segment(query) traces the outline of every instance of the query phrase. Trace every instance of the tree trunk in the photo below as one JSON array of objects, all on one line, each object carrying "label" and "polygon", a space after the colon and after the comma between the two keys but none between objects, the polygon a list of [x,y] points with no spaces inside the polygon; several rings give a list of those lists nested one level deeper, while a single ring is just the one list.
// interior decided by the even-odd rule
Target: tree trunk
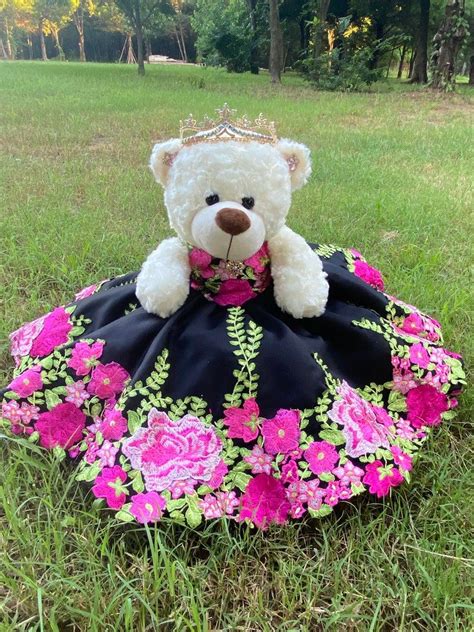
[{"label": "tree trunk", "polygon": [[0,57],[6,60],[8,57],[3,41],[3,40],[0,36]]},{"label": "tree trunk", "polygon": [[390,71],[393,59],[394,50],[392,49],[390,53],[390,57],[388,65],[387,64],[386,78],[390,77],[389,76]]},{"label": "tree trunk", "polygon": [[183,52],[185,62],[188,62],[188,58],[187,53],[185,40],[183,27],[182,22],[182,18],[180,14],[179,19],[179,32],[181,40],[181,44]]},{"label": "tree trunk", "polygon": [[138,73],[139,75],[144,76],[145,74],[144,57],[143,42],[143,28],[141,14],[140,0],[135,0],[134,4],[135,8],[135,32],[137,43],[137,51]]},{"label": "tree trunk", "polygon": [[39,25],[38,26],[40,42],[41,53],[41,57],[42,61],[48,61],[43,28],[43,20],[42,17],[39,21]]},{"label": "tree trunk", "polygon": [[318,21],[314,36],[314,58],[317,59],[322,53],[327,42],[327,32],[326,23],[330,0],[319,0],[318,4],[317,17]]},{"label": "tree trunk", "polygon": [[269,68],[272,83],[281,83],[281,70],[283,58],[283,41],[281,25],[279,13],[278,0],[269,0],[270,16],[270,45]]},{"label": "tree trunk", "polygon": [[428,52],[428,37],[430,6],[430,0],[419,0],[420,12],[418,28],[416,52],[416,56],[410,80],[411,83],[427,83],[428,78],[427,74]]},{"label": "tree trunk", "polygon": [[6,51],[8,59],[12,60],[14,57],[13,48],[11,40],[11,34],[9,25],[7,20],[5,17],[4,22],[4,27],[6,38]]},{"label": "tree trunk", "polygon": [[383,40],[385,32],[385,24],[380,21],[375,21],[375,35],[377,43],[376,47],[374,48],[372,56],[369,62],[369,68],[373,70],[377,68],[379,62],[380,56],[380,52],[379,43]]},{"label": "tree trunk", "polygon": [[33,60],[33,45],[32,40],[30,35],[28,35],[27,38],[27,42],[29,58],[30,61]]},{"label": "tree trunk", "polygon": [[51,30],[55,43],[57,49],[59,54],[59,58],[60,62],[65,60],[65,56],[64,51],[60,43],[59,36],[59,31],[60,30],[53,26],[52,25]]},{"label": "tree trunk", "polygon": [[467,31],[465,25],[462,20],[464,12],[463,7],[458,0],[448,0],[445,10],[445,15],[437,32],[433,40],[433,52],[431,57],[432,79],[432,86],[437,89],[442,89],[447,90],[452,89],[455,83],[455,78],[456,62],[457,56],[467,35]]},{"label": "tree trunk", "polygon": [[257,54],[258,52],[256,42],[256,28],[257,28],[255,11],[256,9],[257,0],[247,0],[248,9],[249,11],[250,25],[252,40],[250,51],[250,70],[252,74],[258,74],[259,70],[258,59]]},{"label": "tree trunk", "polygon": [[406,52],[406,45],[403,45],[401,52],[400,58],[397,75],[397,79],[401,79],[403,70],[404,63]]},{"label": "tree trunk", "polygon": [[473,85],[474,87],[474,56],[473,54],[470,58],[470,62],[469,79],[469,85]]},{"label": "tree trunk", "polygon": [[410,78],[412,74],[413,70],[413,68],[416,56],[416,50],[414,49],[412,49],[410,57],[408,72],[408,78]]},{"label": "tree trunk", "polygon": [[80,6],[73,16],[73,20],[77,30],[79,39],[79,59],[82,63],[86,61],[85,47],[84,26],[84,10]]},{"label": "tree trunk", "polygon": [[152,55],[152,51],[150,37],[148,36],[146,36],[145,41],[145,50],[146,60],[149,65],[150,62],[150,56]]},{"label": "tree trunk", "polygon": [[177,31],[176,23],[174,27],[174,32],[176,40],[178,45],[180,56],[182,61],[184,61],[184,50],[183,52],[181,41],[178,30]]}]

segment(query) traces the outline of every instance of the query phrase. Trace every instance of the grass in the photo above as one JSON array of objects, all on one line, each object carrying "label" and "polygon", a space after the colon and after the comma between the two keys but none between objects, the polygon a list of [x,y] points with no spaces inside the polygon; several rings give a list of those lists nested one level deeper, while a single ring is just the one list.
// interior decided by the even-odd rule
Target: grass
[{"label": "grass", "polygon": [[[356,246],[385,273],[389,290],[441,319],[449,348],[462,351],[468,364],[472,358],[470,279],[473,181],[472,90],[445,96],[388,83],[380,93],[347,95],[314,92],[295,76],[287,78],[282,88],[271,88],[267,76],[231,75],[214,69],[153,66],[142,81],[131,66],[19,63],[0,65],[1,130],[0,176],[3,186],[0,239],[1,370],[4,383],[11,369],[6,334],[23,322],[70,298],[76,289],[98,279],[138,268],[145,256],[168,231],[161,193],[146,168],[152,141],[177,134],[179,119],[190,112],[200,117],[227,101],[240,112],[255,116],[261,111],[278,122],[280,134],[308,143],[314,153],[314,174],[308,186],[296,194],[289,224],[310,240]],[[219,523],[194,532],[167,522],[150,530],[118,526],[111,522],[72,479],[69,468],[41,450],[9,436],[0,442],[0,630],[56,631],[235,630],[249,631],[404,630],[469,630],[474,629],[472,523],[472,395],[463,396],[459,419],[439,429],[418,463],[413,481],[383,503],[367,497],[317,524],[310,520],[263,534]]]}]

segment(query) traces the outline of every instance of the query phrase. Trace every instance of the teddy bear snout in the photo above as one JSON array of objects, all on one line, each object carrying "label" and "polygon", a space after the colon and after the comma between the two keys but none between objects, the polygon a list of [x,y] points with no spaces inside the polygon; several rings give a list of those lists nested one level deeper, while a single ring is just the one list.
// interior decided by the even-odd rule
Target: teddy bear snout
[{"label": "teddy bear snout", "polygon": [[250,228],[251,223],[249,218],[246,213],[238,209],[232,208],[223,208],[218,211],[215,217],[215,221],[219,228],[229,235],[236,236],[244,232]]}]

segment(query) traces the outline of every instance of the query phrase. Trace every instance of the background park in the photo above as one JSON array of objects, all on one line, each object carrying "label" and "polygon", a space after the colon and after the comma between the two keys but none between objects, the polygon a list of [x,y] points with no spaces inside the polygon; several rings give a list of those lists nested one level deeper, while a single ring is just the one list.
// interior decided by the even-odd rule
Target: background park
[{"label": "background park", "polygon": [[[306,143],[312,149],[314,173],[308,185],[295,194],[289,224],[309,240],[358,247],[384,274],[388,291],[434,315],[443,323],[448,348],[462,352],[468,368],[472,360],[472,204],[474,163],[472,70],[474,5],[453,0],[317,1],[218,0],[179,2],[140,0],[97,3],[80,0],[0,0],[0,87],[2,208],[0,212],[0,383],[8,382],[12,364],[8,352],[8,331],[70,299],[79,287],[137,268],[160,239],[170,234],[160,191],[146,167],[153,141],[177,136],[179,120],[191,112],[200,120],[226,101],[240,113],[274,119],[280,135]],[[472,630],[474,626],[472,591],[473,569],[472,394],[461,397],[459,418],[437,429],[418,462],[411,482],[382,502],[365,496],[321,521],[310,520],[262,533],[218,522],[195,530],[165,521],[152,530],[120,525],[106,516],[53,455],[17,437],[0,432],[0,631],[272,630]],[[129,57],[130,41],[135,59],[144,60],[142,77],[134,64],[96,63]],[[146,64],[146,51],[191,63]]]}]

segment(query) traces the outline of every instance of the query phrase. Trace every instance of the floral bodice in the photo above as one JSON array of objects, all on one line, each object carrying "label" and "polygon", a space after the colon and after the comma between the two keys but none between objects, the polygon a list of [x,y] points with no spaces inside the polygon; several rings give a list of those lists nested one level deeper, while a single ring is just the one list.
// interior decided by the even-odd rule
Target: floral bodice
[{"label": "floral bodice", "polygon": [[191,268],[191,287],[196,290],[201,290],[206,298],[222,306],[240,306],[264,291],[271,284],[270,254],[266,241],[259,250],[249,258],[241,262],[214,258],[208,253],[196,247],[191,248],[189,254],[189,260]]}]

